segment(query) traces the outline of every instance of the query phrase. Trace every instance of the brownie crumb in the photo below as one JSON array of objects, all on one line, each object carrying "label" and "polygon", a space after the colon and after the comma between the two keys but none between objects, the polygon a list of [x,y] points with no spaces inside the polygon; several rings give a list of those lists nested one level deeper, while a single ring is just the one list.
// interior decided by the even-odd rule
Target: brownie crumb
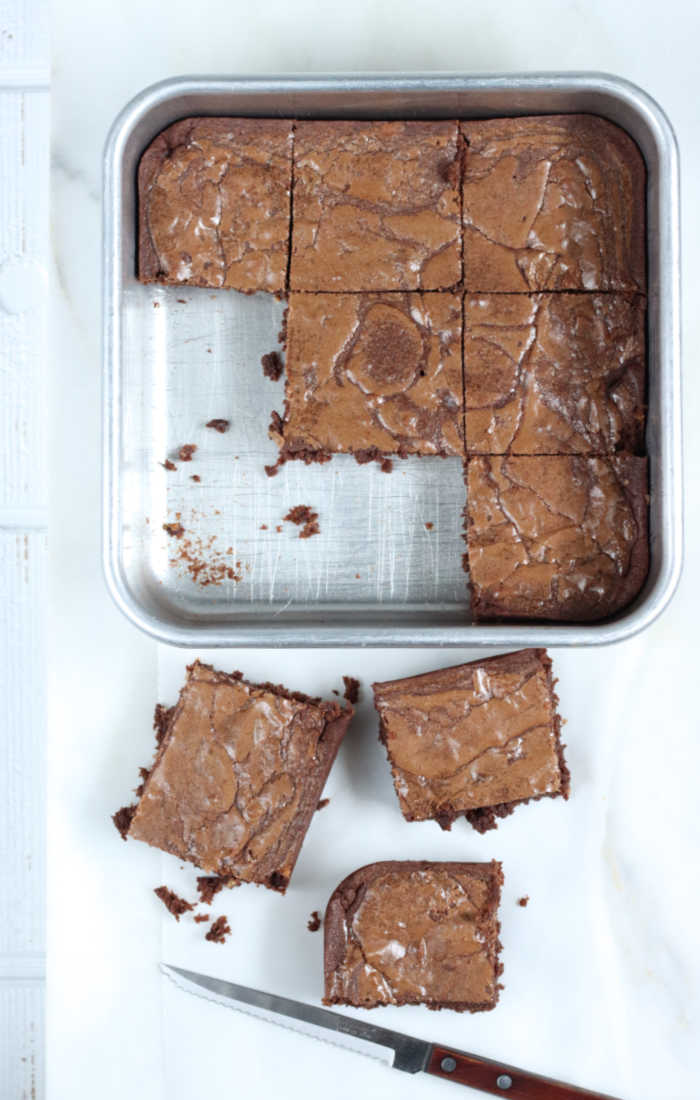
[{"label": "brownie crumb", "polygon": [[187,300],[183,298],[180,298],[176,299],[176,301],[181,304],[186,304],[187,302]]},{"label": "brownie crumb", "polygon": [[281,533],[283,529],[282,525],[277,525],[275,528],[276,533]]},{"label": "brownie crumb", "polygon": [[178,454],[181,461],[186,462],[191,461],[193,456],[197,449],[197,445],[193,444],[184,444],[179,449]]},{"label": "brownie crumb", "polygon": [[518,899],[517,903],[519,906],[524,908],[527,907],[529,900],[530,900],[528,894]]},{"label": "brownie crumb", "polygon": [[272,381],[278,381],[283,372],[283,363],[281,357],[277,351],[273,351],[262,356],[261,363],[263,370],[263,374]]},{"label": "brownie crumb", "polygon": [[168,708],[161,704],[157,704],[154,712],[153,727],[156,733],[156,741],[159,748],[167,731],[167,729],[175,707]]},{"label": "brownie crumb", "polygon": [[330,798],[325,797],[318,801],[317,805],[316,810],[319,811],[326,807],[330,803]]},{"label": "brownie crumb", "polygon": [[344,694],[344,698],[352,705],[356,704],[359,698],[360,681],[352,677],[343,676],[343,680],[345,687]]},{"label": "brownie crumb", "polygon": [[226,916],[221,916],[214,921],[205,936],[206,941],[217,943],[224,943],[227,936],[232,932]]},{"label": "brownie crumb", "polygon": [[112,815],[112,821],[120,834],[122,839],[126,841],[128,832],[136,809],[136,804],[120,808],[116,813]]},{"label": "brownie crumb", "polygon": [[431,531],[429,530],[433,530],[434,526],[435,525],[431,522],[426,522],[424,525],[426,530]]},{"label": "brownie crumb", "polygon": [[203,913],[205,914],[198,914],[194,916],[194,921],[197,923],[209,922],[210,918],[209,914]]},{"label": "brownie crumb", "polygon": [[160,304],[158,301],[154,301],[153,304],[153,308],[155,309],[160,308]]},{"label": "brownie crumb", "polygon": [[179,922],[180,916],[184,913],[193,909],[193,905],[180,897],[166,886],[161,886],[154,889],[154,893],[162,902],[166,908],[175,918]]},{"label": "brownie crumb", "polygon": [[227,886],[231,887],[239,884],[234,876],[223,876],[214,875],[210,876],[197,876],[197,889],[199,893],[201,903],[210,905],[213,899],[223,888]]},{"label": "brownie crumb", "polygon": [[177,467],[170,459],[166,459],[165,461],[159,464],[167,471],[176,471]]},{"label": "brownie crumb", "polygon": [[278,334],[278,343],[286,348],[289,306],[287,306],[283,312],[281,328]]},{"label": "brownie crumb", "polygon": [[[229,547],[224,551],[216,548],[217,536],[211,535],[207,537],[192,534],[182,540],[168,562],[173,567],[178,567],[189,576],[192,581],[202,587],[217,586],[228,580],[237,583],[243,579],[243,566],[240,560],[232,560],[233,547]],[[218,510],[214,510],[214,515],[219,514]]]},{"label": "brownie crumb", "polygon": [[206,427],[214,430],[222,434],[226,433],[230,426],[230,422],[228,419],[220,418],[215,418],[206,423]]},{"label": "brownie crumb", "polygon": [[261,524],[260,526],[260,530],[264,531],[269,529],[267,524]]},{"label": "brownie crumb", "polygon": [[305,539],[320,533],[320,528],[318,522],[318,513],[314,511],[307,505],[301,505],[293,507],[284,517],[284,520],[303,527],[299,534],[299,539]]},{"label": "brownie crumb", "polygon": [[184,535],[185,531],[184,527],[178,522],[171,523],[167,523],[163,524],[163,528],[169,536],[180,539]]},{"label": "brownie crumb", "polygon": [[191,480],[198,483],[202,481],[200,476],[195,474],[190,476],[190,480]]},{"label": "brownie crumb", "polygon": [[313,911],[307,923],[307,927],[310,932],[315,932],[319,930],[321,926],[321,919],[318,911]]},{"label": "brownie crumb", "polygon": [[384,458],[380,464],[380,468],[383,472],[388,473],[392,472],[393,468],[393,461],[388,458]]}]

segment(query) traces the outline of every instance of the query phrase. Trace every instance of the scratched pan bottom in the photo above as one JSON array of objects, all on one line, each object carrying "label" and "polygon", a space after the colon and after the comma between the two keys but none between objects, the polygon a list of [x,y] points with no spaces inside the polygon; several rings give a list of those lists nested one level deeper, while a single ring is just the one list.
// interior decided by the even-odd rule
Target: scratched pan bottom
[{"label": "scratched pan bottom", "polygon": [[[192,646],[428,645],[449,646],[590,645],[618,641],[648,626],[671,599],[681,569],[681,531],[677,152],[673,132],[659,107],[641,90],[616,78],[598,74],[544,74],[492,76],[395,75],[181,78],[148,88],[124,109],[112,128],[105,154],[105,453],[104,556],[106,581],[117,604],[135,624],[167,643]],[[284,305],[267,295],[248,297],[231,292],[140,286],[135,279],[136,225],[135,175],[140,154],[160,130],[177,119],[195,114],[336,118],[463,118],[582,110],[600,114],[623,126],[638,142],[647,164],[648,340],[648,448],[650,475],[650,575],[635,603],[610,620],[594,624],[474,623],[470,617],[467,578],[462,569],[464,488],[460,460],[431,458],[397,461],[390,475],[341,455],[322,467],[290,463],[272,480],[263,471],[277,456],[267,432],[271,409],[282,409],[284,380],[274,384],[263,376],[260,357],[276,348]],[[296,505],[308,505],[319,514],[320,534],[305,540],[283,516]],[[230,430],[222,435],[204,426],[212,417],[231,420]],[[179,462],[176,451],[188,442],[198,447],[190,463]],[[164,523],[180,523],[186,533],[178,540],[165,534]],[[166,472],[159,463],[174,459],[178,470]]]},{"label": "scratched pan bottom", "polygon": [[[129,535],[123,546],[128,569],[162,608],[191,622],[227,619],[231,614],[315,616],[366,613],[465,622],[469,615],[467,584],[463,567],[462,513],[466,497],[460,459],[398,459],[391,474],[383,473],[375,463],[360,467],[351,456],[340,455],[324,466],[288,463],[271,479],[263,468],[276,461],[277,447],[266,435],[271,410],[283,408],[284,378],[274,383],[263,375],[260,358],[277,347],[284,305],[270,296],[134,285],[125,297],[126,339],[134,354],[126,356],[125,466],[130,470],[122,508]],[[320,534],[301,540],[299,527],[283,518],[296,505],[308,505],[319,514]],[[229,419],[230,428],[223,434],[205,426],[212,419]],[[180,461],[178,451],[185,443],[197,446],[191,461]],[[185,534],[175,538],[164,531],[164,524],[180,524]],[[163,468],[166,458],[176,463],[175,472]]]}]

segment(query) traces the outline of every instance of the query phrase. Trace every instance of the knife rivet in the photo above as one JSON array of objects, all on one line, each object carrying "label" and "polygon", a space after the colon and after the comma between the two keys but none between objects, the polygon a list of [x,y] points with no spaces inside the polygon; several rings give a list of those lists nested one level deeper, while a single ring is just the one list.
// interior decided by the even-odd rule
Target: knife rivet
[{"label": "knife rivet", "polygon": [[457,1068],[457,1064],[455,1059],[451,1057],[444,1057],[441,1062],[441,1069],[445,1072],[449,1073],[453,1072]]},{"label": "knife rivet", "polygon": [[501,1074],[497,1079],[496,1083],[498,1088],[503,1090],[507,1090],[511,1088],[513,1082],[511,1077],[505,1074]]}]

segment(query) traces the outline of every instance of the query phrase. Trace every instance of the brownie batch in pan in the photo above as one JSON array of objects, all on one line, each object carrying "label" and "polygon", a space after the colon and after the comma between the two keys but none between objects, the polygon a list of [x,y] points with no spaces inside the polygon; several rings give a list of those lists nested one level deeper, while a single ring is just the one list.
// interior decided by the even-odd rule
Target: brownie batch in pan
[{"label": "brownie batch in pan", "polygon": [[473,615],[477,619],[601,620],[624,607],[639,593],[648,572],[647,469],[645,454],[645,165],[636,144],[621,129],[597,116],[567,115],[473,121],[299,121],[211,118],[181,120],[158,136],[140,160],[139,276],[142,281],[271,292],[288,298],[285,407],[269,427],[283,461],[327,462],[337,452],[384,464],[409,455],[462,457],[467,489],[465,529]]}]

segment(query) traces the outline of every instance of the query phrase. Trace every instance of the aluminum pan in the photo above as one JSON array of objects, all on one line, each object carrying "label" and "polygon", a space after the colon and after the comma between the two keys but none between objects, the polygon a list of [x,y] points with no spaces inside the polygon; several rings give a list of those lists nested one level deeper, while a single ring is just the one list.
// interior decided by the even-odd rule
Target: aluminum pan
[{"label": "aluminum pan", "polygon": [[[493,646],[606,644],[627,638],[648,626],[664,609],[677,586],[682,562],[678,154],[672,127],[659,106],[637,86],[606,74],[546,74],[469,77],[457,74],[288,76],[174,79],[146,89],[127,106],[114,123],[105,149],[104,262],[104,568],[108,587],[118,606],[135,624],[163,642],[187,646]],[[165,398],[164,347],[184,347],[174,310],[173,288],[140,288],[133,275],[135,247],[135,169],[141,151],[161,129],[178,118],[194,114],[306,117],[477,117],[573,111],[600,114],[624,127],[638,142],[647,162],[648,318],[649,410],[647,437],[650,468],[650,574],[640,597],[616,618],[596,624],[471,623],[465,603],[451,597],[454,576],[444,578],[441,566],[454,551],[454,529],[446,537],[447,553],[418,558],[408,567],[413,583],[433,572],[442,589],[411,592],[412,601],[386,598],[395,594],[394,543],[389,545],[391,584],[353,598],[351,586],[325,589],[325,599],[315,599],[294,586],[287,601],[251,594],[241,600],[240,586],[213,586],[203,599],[187,578],[172,585],[158,519],[165,515],[165,494],[178,495],[156,470],[156,456],[147,437],[157,423],[163,445],[175,438],[166,431],[170,413]],[[211,322],[216,354],[224,354],[235,296],[219,292],[215,303],[205,307],[204,291],[193,309],[221,311]],[[144,333],[148,343],[159,346],[158,369],[146,387],[138,374]],[[438,489],[401,465],[403,477],[416,478],[405,499],[434,500]],[[134,439],[133,410],[151,404],[156,420],[137,424],[144,438]],[[305,482],[288,487],[291,503],[310,502]],[[257,354],[258,331],[246,325],[246,353]],[[290,554],[270,551],[270,562],[301,557],[299,543]],[[385,495],[377,516],[383,522],[387,491],[376,473],[375,489]],[[144,500],[153,503],[155,524],[145,527]],[[348,486],[353,474],[347,464],[338,474]],[[349,553],[352,524],[347,524],[344,552]],[[269,408],[276,404],[269,391],[260,391]],[[316,502],[329,484],[315,483]],[[442,502],[453,509],[452,488]],[[453,480],[445,465],[440,482]],[[271,566],[255,562],[258,574]],[[387,551],[385,532],[378,550]],[[154,328],[153,317],[168,318]]]}]

